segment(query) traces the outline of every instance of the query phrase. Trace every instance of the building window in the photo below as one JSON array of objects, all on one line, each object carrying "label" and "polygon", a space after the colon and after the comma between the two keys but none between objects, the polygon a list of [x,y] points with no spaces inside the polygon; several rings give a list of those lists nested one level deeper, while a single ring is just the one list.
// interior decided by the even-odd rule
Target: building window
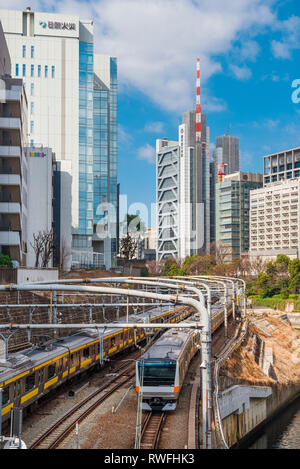
[{"label": "building window", "polygon": [[31,114],[34,114],[34,102],[31,102]]},{"label": "building window", "polygon": [[22,74],[24,78],[26,75],[26,66],[27,65],[23,64],[22,69]]},{"label": "building window", "polygon": [[45,65],[45,78],[49,77],[48,76],[48,67],[49,66]]},{"label": "building window", "polygon": [[16,76],[19,76],[19,64],[16,64],[15,68],[15,72]]},{"label": "building window", "polygon": [[22,50],[22,57],[25,58],[26,56],[26,47],[27,46],[23,45]]},{"label": "building window", "polygon": [[33,147],[34,147],[34,141],[32,138],[30,141],[30,146]]},{"label": "building window", "polygon": [[52,78],[55,78],[55,66],[52,66],[51,69]]},{"label": "building window", "polygon": [[34,46],[31,46],[31,58],[34,58]]},{"label": "building window", "polygon": [[34,66],[32,63],[31,68],[31,77],[34,77]]},{"label": "building window", "polygon": [[41,77],[41,65],[38,65],[38,77]]},{"label": "building window", "polygon": [[35,84],[31,83],[31,96],[34,96],[34,85]]},{"label": "building window", "polygon": [[33,133],[34,131],[34,121],[31,120],[30,123],[30,132]]}]

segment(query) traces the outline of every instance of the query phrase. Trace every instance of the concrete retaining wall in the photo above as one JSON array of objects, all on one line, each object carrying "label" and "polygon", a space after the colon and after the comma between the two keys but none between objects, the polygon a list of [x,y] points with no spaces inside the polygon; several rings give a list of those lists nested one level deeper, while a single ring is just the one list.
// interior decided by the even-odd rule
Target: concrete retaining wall
[{"label": "concrete retaining wall", "polygon": [[223,424],[223,429],[225,438],[228,445],[230,447],[236,444],[240,440],[248,434],[257,426],[263,422],[267,417],[267,403],[266,399],[250,399],[250,408],[239,414],[232,414],[222,420]]},{"label": "concrete retaining wall", "polygon": [[[283,410],[300,395],[300,381],[299,383],[285,385],[277,383],[271,386],[272,390],[272,394],[265,399],[250,398],[250,407],[240,414],[234,413],[222,419],[224,436],[229,447],[235,446],[236,444],[244,442],[251,437],[279,413]],[[220,385],[221,389],[226,390],[231,386],[248,384],[245,381],[225,376],[221,376]]]},{"label": "concrete retaining wall", "polygon": [[42,268],[44,269],[34,268],[19,267],[17,268],[6,268],[0,269],[0,284],[11,284],[9,283],[20,284],[47,281],[54,281],[58,280],[58,270],[53,268]]},{"label": "concrete retaining wall", "polygon": [[[244,442],[250,438],[273,418],[284,409],[300,395],[300,381],[296,383],[283,384],[278,382],[271,384],[269,389],[272,389],[272,394],[268,396],[250,394],[248,402],[236,391],[245,387],[266,389],[265,383],[255,382],[256,386],[252,387],[252,383],[250,383],[245,380],[228,376],[220,371],[219,380],[218,384],[220,400],[219,401],[220,412],[223,416],[222,421],[223,432],[226,441],[229,447],[234,447]],[[249,334],[249,330],[246,335],[248,347],[254,356],[256,363],[260,365],[267,376],[277,380],[273,367],[273,353],[269,347],[265,346],[264,340],[257,334]],[[222,396],[224,397],[223,401],[223,412],[222,409]]]},{"label": "concrete retaining wall", "polygon": [[56,269],[48,269],[22,268],[18,268],[17,271],[17,283],[20,284],[35,282],[50,281],[54,281],[58,280],[58,270]]},{"label": "concrete retaining wall", "polygon": [[291,324],[295,329],[300,329],[300,313],[289,313],[288,312],[287,317]]}]

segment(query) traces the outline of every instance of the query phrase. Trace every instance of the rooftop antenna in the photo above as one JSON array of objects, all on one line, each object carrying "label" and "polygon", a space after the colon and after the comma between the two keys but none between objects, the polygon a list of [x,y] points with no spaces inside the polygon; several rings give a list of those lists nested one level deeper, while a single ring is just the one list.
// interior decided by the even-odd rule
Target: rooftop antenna
[{"label": "rooftop antenna", "polygon": [[201,141],[201,114],[200,93],[200,60],[198,56],[197,61],[197,70],[196,91],[196,143],[200,143]]}]

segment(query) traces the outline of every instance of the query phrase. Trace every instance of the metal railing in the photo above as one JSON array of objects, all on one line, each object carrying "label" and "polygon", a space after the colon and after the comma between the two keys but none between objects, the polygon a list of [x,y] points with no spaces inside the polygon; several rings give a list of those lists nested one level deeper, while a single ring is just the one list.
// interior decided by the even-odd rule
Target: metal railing
[{"label": "metal railing", "polygon": [[90,251],[78,250],[72,250],[72,267],[81,268],[103,268],[104,264],[104,254],[102,253],[98,253]]}]

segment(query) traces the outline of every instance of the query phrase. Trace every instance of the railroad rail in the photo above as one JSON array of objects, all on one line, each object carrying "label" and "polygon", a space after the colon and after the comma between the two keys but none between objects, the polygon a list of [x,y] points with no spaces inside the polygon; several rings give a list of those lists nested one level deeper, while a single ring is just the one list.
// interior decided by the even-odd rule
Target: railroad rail
[{"label": "railroad rail", "polygon": [[[133,365],[123,364],[113,373],[118,372],[118,376],[114,376],[106,382],[102,384],[99,388],[67,412],[63,417],[58,420],[49,428],[44,432],[32,443],[28,445],[29,449],[55,449],[65,437],[74,429],[76,422],[82,421],[87,416],[99,405],[103,402],[117,390],[133,378],[135,377],[135,368]],[[105,394],[101,394],[104,390]]]},{"label": "railroad rail", "polygon": [[162,430],[165,420],[166,416],[166,412],[149,412],[145,418],[141,434],[141,444],[140,449],[157,449],[159,441],[160,434]]}]

